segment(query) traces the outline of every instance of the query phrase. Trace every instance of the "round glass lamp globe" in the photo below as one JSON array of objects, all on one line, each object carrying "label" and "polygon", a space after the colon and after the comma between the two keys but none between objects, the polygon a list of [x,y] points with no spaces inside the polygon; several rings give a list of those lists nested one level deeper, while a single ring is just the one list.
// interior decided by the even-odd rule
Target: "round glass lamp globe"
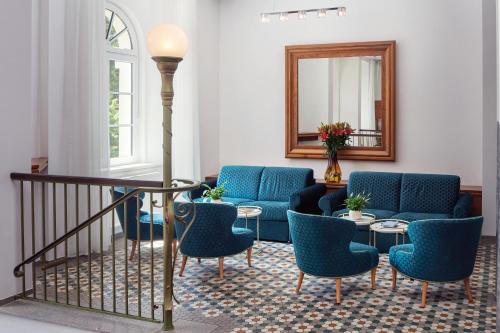
[{"label": "round glass lamp globe", "polygon": [[187,52],[188,48],[188,38],[182,29],[175,25],[171,24],[162,24],[153,28],[147,35],[147,47],[152,57],[168,57],[183,58]]}]

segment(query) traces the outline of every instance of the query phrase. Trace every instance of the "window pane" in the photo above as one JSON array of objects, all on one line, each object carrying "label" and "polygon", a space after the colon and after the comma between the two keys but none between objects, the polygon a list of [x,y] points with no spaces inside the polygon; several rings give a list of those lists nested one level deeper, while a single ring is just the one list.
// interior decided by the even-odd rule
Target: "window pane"
[{"label": "window pane", "polygon": [[120,17],[115,13],[113,19],[113,21],[111,25],[111,29],[107,40],[111,41],[111,45],[113,48],[126,49],[132,49],[132,45],[130,35],[128,31],[126,26]]},{"label": "window pane", "polygon": [[110,137],[109,139],[110,143],[110,156],[111,158],[115,158],[119,157],[119,128],[117,127],[113,127],[109,129],[109,133]]},{"label": "window pane", "polygon": [[110,92],[114,92],[131,93],[132,85],[132,64],[130,63],[111,60],[110,63]]},{"label": "window pane", "polygon": [[112,94],[110,95],[109,104],[109,125],[112,126],[117,126],[119,123],[119,100],[118,95],[114,95]]},{"label": "window pane", "polygon": [[128,126],[126,127],[119,127],[119,157],[131,157],[132,155],[132,127]]},{"label": "window pane", "polygon": [[113,12],[107,9],[105,11],[105,38],[109,36],[106,35],[108,31],[111,18]]},{"label": "window pane", "polygon": [[109,39],[113,38],[115,35],[125,29],[126,27],[125,25],[119,16],[115,13],[115,15],[113,19],[111,30],[109,37]]},{"label": "window pane", "polygon": [[123,32],[117,37],[117,38],[113,40],[111,44],[113,48],[126,49],[132,49],[131,40],[128,30]]}]

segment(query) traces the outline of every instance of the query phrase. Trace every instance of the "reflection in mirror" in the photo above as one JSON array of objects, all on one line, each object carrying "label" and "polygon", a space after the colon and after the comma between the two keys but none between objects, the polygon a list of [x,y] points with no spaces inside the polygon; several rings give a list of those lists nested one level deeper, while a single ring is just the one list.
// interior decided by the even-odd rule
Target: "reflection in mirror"
[{"label": "reflection in mirror", "polygon": [[321,145],[317,129],[321,122],[330,123],[341,121],[347,122],[356,130],[352,137],[351,146],[360,147],[382,147],[382,128],[384,120],[382,85],[382,56],[359,56],[355,57],[314,58],[299,59],[298,66],[298,140],[299,145],[315,146]]}]

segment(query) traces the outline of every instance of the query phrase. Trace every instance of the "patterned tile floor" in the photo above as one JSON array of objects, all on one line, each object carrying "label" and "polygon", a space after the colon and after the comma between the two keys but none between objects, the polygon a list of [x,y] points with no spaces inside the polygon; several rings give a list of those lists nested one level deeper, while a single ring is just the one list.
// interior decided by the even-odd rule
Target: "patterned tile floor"
[{"label": "patterned tile floor", "polygon": [[[377,276],[378,289],[371,291],[369,274],[343,279],[343,303],[335,306],[335,282],[331,279],[306,276],[300,294],[294,292],[297,274],[292,245],[283,243],[264,243],[264,250],[253,258],[253,268],[248,268],[244,254],[225,259],[225,279],[218,279],[217,259],[206,259],[199,263],[193,259],[189,260],[183,277],[175,276],[175,293],[181,304],[175,306],[174,318],[206,323],[217,326],[216,332],[445,332],[496,332],[496,305],[494,301],[496,269],[496,247],[492,244],[484,244],[480,246],[472,283],[476,303],[471,305],[466,302],[462,283],[430,284],[428,295],[428,306],[425,310],[418,307],[420,300],[420,284],[407,278],[399,277],[397,291],[391,291],[390,270],[387,255],[382,255]],[[113,310],[113,294],[116,295],[116,310],[137,315],[139,307],[137,294],[141,295],[141,316],[151,317],[151,275],[150,248],[142,247],[141,282],[140,292],[138,288],[138,259],[128,263],[128,292],[125,287],[124,251],[117,251],[115,292],[113,292],[112,265],[111,256],[105,255],[103,259],[103,307],[107,310]],[[92,284],[92,306],[101,307],[101,262],[99,256],[91,260]],[[153,270],[155,303],[160,304],[162,297],[161,248],[154,248],[155,261]],[[82,258],[80,270],[80,301],[83,306],[88,306],[88,258]],[[69,271],[69,302],[76,305],[77,297],[76,268],[72,262]],[[58,301],[65,302],[65,270],[61,268],[57,271]],[[55,274],[47,272],[47,299],[54,299]],[[37,281],[37,297],[44,297],[44,274],[39,274]],[[155,311],[155,318],[161,318],[161,307]],[[124,302],[126,291],[129,296],[128,306]]]}]

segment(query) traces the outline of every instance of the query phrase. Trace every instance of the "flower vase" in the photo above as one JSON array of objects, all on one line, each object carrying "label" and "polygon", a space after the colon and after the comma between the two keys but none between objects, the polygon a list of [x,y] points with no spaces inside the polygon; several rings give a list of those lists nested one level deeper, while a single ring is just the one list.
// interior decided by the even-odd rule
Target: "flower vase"
[{"label": "flower vase", "polygon": [[338,161],[337,152],[329,152],[328,155],[328,165],[326,170],[324,176],[325,181],[329,183],[340,183],[341,179],[341,170],[340,165]]}]

